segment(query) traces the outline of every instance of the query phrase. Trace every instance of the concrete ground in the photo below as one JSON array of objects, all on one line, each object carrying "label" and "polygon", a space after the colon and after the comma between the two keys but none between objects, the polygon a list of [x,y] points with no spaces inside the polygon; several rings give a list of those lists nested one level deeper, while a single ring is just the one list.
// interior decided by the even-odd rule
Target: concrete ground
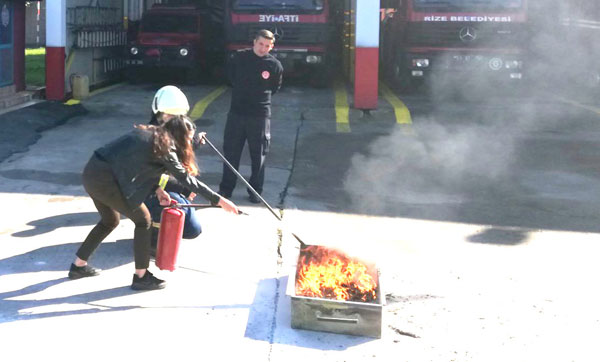
[{"label": "concrete ground", "polygon": [[[541,95],[524,98],[495,98],[491,101],[434,100],[426,95],[400,96],[412,114],[412,124],[398,125],[392,105],[382,98],[378,109],[368,114],[350,109],[350,122],[341,132],[336,120],[335,90],[289,85],[274,97],[272,132],[273,146],[269,155],[264,196],[271,206],[283,211],[283,223],[276,220],[265,207],[248,203],[245,190],[238,186],[232,197],[250,216],[232,216],[217,209],[201,210],[204,232],[196,240],[183,240],[175,272],[151,270],[169,283],[165,290],[136,293],[129,288],[133,272],[132,223],[125,218],[89,262],[102,270],[101,276],[72,281],[65,277],[76,250],[98,218],[93,205],[81,187],[80,172],[94,149],[131,129],[133,124],[148,122],[151,98],[159,85],[123,85],[83,100],[80,113],[58,104],[52,112],[25,110],[0,116],[3,125],[28,111],[28,123],[45,122],[54,125],[34,130],[39,135],[8,154],[0,164],[0,195],[4,206],[0,226],[0,337],[3,355],[12,360],[122,360],[371,361],[598,361],[600,354],[595,344],[600,334],[600,298],[596,292],[600,279],[598,225],[600,178],[598,104],[562,101]],[[384,309],[381,339],[291,329],[290,296],[286,294],[289,273],[296,263],[299,247],[291,231],[310,244],[336,246],[353,255],[374,261],[381,270],[381,286],[388,301]],[[209,105],[196,123],[219,148],[230,97],[228,90]],[[217,189],[223,163],[206,146],[198,152],[202,180]],[[217,86],[182,87],[192,104],[204,98]],[[17,132],[2,143],[20,142],[23,136]],[[248,159],[244,158],[243,175],[249,175]]]}]

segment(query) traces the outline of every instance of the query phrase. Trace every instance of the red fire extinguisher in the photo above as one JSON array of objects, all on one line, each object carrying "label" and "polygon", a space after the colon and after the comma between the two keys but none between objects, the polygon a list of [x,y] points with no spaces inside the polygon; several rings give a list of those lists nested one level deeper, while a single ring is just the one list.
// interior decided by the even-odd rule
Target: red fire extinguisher
[{"label": "red fire extinguisher", "polygon": [[182,210],[174,206],[177,202],[173,200],[171,202],[171,207],[164,208],[161,214],[161,219],[159,231],[155,263],[159,269],[173,271],[175,268],[178,252],[184,228],[185,214]]}]

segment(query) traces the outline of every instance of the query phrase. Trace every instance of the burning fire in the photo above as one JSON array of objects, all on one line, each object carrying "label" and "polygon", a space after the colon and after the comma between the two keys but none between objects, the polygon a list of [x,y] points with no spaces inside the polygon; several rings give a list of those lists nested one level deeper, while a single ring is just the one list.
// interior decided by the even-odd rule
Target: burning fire
[{"label": "burning fire", "polygon": [[372,302],[376,300],[377,276],[374,268],[368,268],[365,264],[338,251],[320,246],[309,246],[301,250],[296,273],[296,295],[349,301]]}]

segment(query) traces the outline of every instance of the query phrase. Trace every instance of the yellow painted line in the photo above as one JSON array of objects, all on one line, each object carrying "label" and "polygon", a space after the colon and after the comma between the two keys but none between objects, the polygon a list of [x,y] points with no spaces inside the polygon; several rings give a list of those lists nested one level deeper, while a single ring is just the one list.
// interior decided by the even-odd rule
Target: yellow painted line
[{"label": "yellow painted line", "polygon": [[412,124],[412,120],[410,112],[404,103],[383,83],[380,83],[380,89],[383,96],[392,106],[394,110],[397,124]]},{"label": "yellow painted line", "polygon": [[588,110],[597,114],[600,115],[600,108],[583,104],[579,103],[575,101],[564,98],[557,96],[553,97],[564,103],[580,108]]},{"label": "yellow painted line", "polygon": [[334,86],[335,90],[335,102],[336,124],[336,131],[339,133],[347,133],[351,132],[349,121],[349,110],[348,97],[346,89],[344,83],[340,81],[336,81]]},{"label": "yellow painted line", "polygon": [[73,105],[80,104],[80,101],[75,99],[71,99],[67,100],[64,104],[69,106]]},{"label": "yellow painted line", "polygon": [[190,119],[195,120],[201,118],[205,111],[208,106],[222,94],[227,90],[227,86],[220,86],[214,90],[202,99],[197,102],[194,106],[190,115]]}]

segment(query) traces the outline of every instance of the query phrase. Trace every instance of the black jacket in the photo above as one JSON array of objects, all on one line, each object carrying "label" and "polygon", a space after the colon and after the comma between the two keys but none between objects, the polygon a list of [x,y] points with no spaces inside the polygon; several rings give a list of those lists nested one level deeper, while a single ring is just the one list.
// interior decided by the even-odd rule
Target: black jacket
[{"label": "black jacket", "polygon": [[257,56],[252,49],[246,49],[237,52],[229,61],[227,65],[227,76],[233,87],[231,102],[231,111],[235,113],[248,116],[265,117],[270,117],[271,96],[281,88],[283,68],[280,62],[273,55],[268,54],[263,57]]},{"label": "black jacket", "polygon": [[152,145],[152,131],[136,129],[129,133],[96,150],[95,154],[110,165],[124,196],[131,206],[137,206],[155,189],[162,173],[167,173],[173,176],[184,186],[193,192],[202,196],[215,205],[219,202],[220,196],[195,177],[190,175],[179,160],[174,149],[164,157],[158,158],[153,154]]}]

